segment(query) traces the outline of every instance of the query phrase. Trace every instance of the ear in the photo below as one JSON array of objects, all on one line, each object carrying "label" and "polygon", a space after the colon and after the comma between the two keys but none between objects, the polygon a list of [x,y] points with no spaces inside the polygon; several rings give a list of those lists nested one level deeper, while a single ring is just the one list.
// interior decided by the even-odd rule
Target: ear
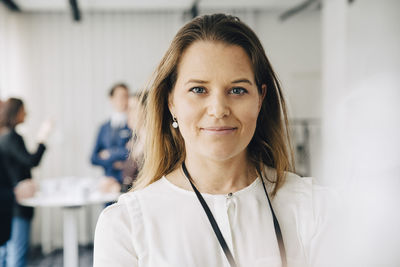
[{"label": "ear", "polygon": [[261,87],[261,89],[259,101],[259,110],[260,110],[265,97],[267,92],[267,88],[266,84],[262,84]]}]

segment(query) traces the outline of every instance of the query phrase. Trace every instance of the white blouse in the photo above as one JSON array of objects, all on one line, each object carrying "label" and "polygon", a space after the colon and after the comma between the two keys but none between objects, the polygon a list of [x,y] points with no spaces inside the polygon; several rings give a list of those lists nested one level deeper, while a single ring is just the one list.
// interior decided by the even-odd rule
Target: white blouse
[{"label": "white blouse", "polygon": [[[221,248],[205,213],[194,192],[185,190],[176,186],[164,177],[145,188],[122,195],[117,203],[106,208],[100,216],[96,227],[94,249],[94,267],[136,267],[172,267],[196,266],[201,267],[230,266]],[[281,261],[271,213],[261,180],[257,178],[252,184],[232,195],[220,195],[202,194],[214,216],[238,266],[243,267],[281,267]],[[313,266],[313,262],[318,246],[318,241],[323,229],[325,219],[326,190],[312,184],[312,178],[303,178],[288,172],[285,184],[279,189],[277,194],[271,201],[281,228],[287,256],[288,267]],[[269,192],[272,188],[271,184],[266,184]]]}]

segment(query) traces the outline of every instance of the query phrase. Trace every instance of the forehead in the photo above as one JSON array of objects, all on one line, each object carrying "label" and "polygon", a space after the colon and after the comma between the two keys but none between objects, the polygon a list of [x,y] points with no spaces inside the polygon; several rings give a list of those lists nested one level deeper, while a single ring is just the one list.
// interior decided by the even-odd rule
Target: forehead
[{"label": "forehead", "polygon": [[[213,76],[217,75],[222,76],[249,76],[246,78],[255,78],[251,61],[248,55],[242,47],[236,45],[232,45],[221,42],[213,41],[197,41],[188,47],[184,52],[178,66],[178,78],[184,76],[208,75]],[[210,77],[202,77],[205,78],[212,78]]]}]

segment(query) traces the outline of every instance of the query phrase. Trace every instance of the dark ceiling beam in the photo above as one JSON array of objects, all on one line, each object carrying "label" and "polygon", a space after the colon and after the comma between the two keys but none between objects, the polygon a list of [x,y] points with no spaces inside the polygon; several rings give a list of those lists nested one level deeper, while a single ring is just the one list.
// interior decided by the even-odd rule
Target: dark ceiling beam
[{"label": "dark ceiling beam", "polygon": [[81,19],[81,14],[78,4],[78,0],[69,0],[72,14],[74,21],[80,21]]},{"label": "dark ceiling beam", "polygon": [[17,12],[21,12],[21,10],[16,3],[12,0],[0,0],[0,1],[4,3],[4,4],[10,11]]},{"label": "dark ceiling beam", "polygon": [[280,16],[280,20],[283,21],[284,21],[293,16],[308,8],[310,6],[315,3],[319,3],[322,1],[320,0],[306,0],[301,3],[286,11],[282,14]]},{"label": "dark ceiling beam", "polygon": [[[280,15],[280,20],[282,21],[286,20],[291,17],[301,12],[306,9],[310,6],[314,4],[317,4],[318,10],[320,10],[322,5],[323,5],[323,0],[305,0],[305,1],[292,8],[291,8]],[[356,1],[354,0],[347,0],[347,1],[349,5],[354,3]]]}]

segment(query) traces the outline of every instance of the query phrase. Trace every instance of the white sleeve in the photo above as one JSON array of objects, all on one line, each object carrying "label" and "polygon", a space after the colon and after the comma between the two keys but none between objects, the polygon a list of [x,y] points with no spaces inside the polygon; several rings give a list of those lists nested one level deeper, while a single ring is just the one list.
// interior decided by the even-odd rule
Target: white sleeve
[{"label": "white sleeve", "polygon": [[120,199],[119,202],[108,207],[101,213],[96,226],[94,242],[94,260],[93,267],[109,267],[111,266],[116,267],[138,267],[138,259],[133,240],[132,225],[127,205]]}]

